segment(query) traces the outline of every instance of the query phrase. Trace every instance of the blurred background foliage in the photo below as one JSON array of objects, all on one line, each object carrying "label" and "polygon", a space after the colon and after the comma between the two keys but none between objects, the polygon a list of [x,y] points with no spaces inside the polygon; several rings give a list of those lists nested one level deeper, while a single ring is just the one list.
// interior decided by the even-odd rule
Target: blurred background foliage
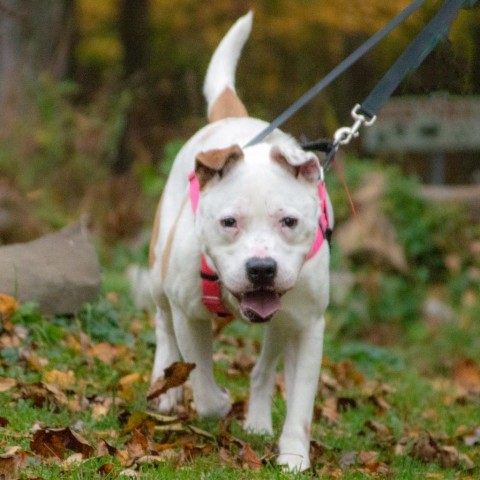
[{"label": "blurred background foliage", "polygon": [[[31,221],[33,233],[63,226],[87,211],[93,231],[106,247],[103,260],[121,269],[133,258],[117,240],[140,243],[140,257],[146,257],[146,242],[141,232],[148,229],[169,168],[183,141],[205,123],[205,106],[201,91],[204,74],[214,47],[235,20],[252,8],[255,15],[253,31],[240,62],[237,77],[238,92],[252,115],[272,120],[408,4],[411,0],[296,0],[220,0],[213,2],[193,0],[0,0],[0,188],[0,210],[17,212],[17,228],[24,229]],[[355,160],[362,153],[360,143],[354,143],[343,167],[348,186],[355,192],[373,170],[386,177],[386,187],[377,198],[383,212],[392,221],[408,267],[401,273],[388,264],[380,267],[369,258],[347,257],[338,246],[332,249],[334,269],[353,271],[347,300],[332,301],[339,330],[354,333],[361,323],[366,330],[373,321],[375,334],[382,335],[377,325],[389,318],[405,324],[425,308],[425,299],[442,299],[439,313],[432,315],[432,325],[452,321],[446,304],[455,305],[462,313],[456,319],[468,327],[479,314],[480,253],[478,225],[461,207],[431,204],[420,196],[421,181],[405,177],[399,169],[391,166],[391,158]],[[331,136],[337,127],[350,123],[350,109],[365,97],[407,45],[424,26],[442,2],[431,0],[286,124],[284,129],[296,136],[311,139]],[[447,41],[440,44],[419,69],[404,82],[396,94],[447,92],[454,94],[480,94],[480,17],[478,10],[461,12]],[[339,178],[331,172],[329,182],[339,225],[352,219],[351,211]]]}]

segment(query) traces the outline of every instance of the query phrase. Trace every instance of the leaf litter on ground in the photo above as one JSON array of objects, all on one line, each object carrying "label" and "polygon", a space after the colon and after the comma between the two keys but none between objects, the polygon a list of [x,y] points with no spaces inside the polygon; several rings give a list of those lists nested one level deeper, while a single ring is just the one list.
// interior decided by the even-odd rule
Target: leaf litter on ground
[{"label": "leaf litter on ground", "polygon": [[[200,458],[216,458],[220,466],[243,470],[259,471],[274,464],[276,449],[274,439],[259,439],[241,432],[240,427],[245,417],[247,397],[237,398],[228,417],[213,424],[198,422],[187,378],[195,365],[177,362],[165,370],[165,374],[148,388],[149,372],[134,370],[141,358],[132,345],[93,340],[83,331],[66,331],[55,348],[47,342],[45,350],[37,339],[32,340],[28,326],[11,320],[15,310],[10,307],[3,316],[0,333],[0,345],[18,351],[16,366],[6,357],[0,357],[0,394],[13,408],[25,402],[38,412],[69,413],[66,417],[72,419],[88,412],[90,420],[45,423],[32,420],[29,430],[22,433],[13,430],[11,414],[0,414],[0,475],[15,479],[20,468],[27,472],[26,478],[34,478],[37,465],[57,463],[69,472],[93,458],[99,460],[98,475],[129,476],[141,475],[142,468],[167,463],[181,468],[192,467]],[[380,378],[368,378],[349,358],[335,362],[325,357],[314,415],[316,429],[313,434],[311,453],[314,474],[332,478],[358,474],[368,477],[393,477],[396,471],[395,458],[407,457],[422,464],[464,472],[477,472],[480,458],[480,419],[473,423],[459,425],[454,434],[447,435],[433,427],[440,414],[434,406],[423,411],[422,421],[431,421],[428,428],[416,426],[418,420],[391,420],[398,417],[398,387]],[[446,406],[478,402],[479,364],[471,359],[460,359],[452,370],[452,376],[430,384]],[[216,354],[227,376],[233,382],[248,376],[259,350],[259,341],[222,333],[216,338],[221,348]],[[148,402],[157,400],[160,395],[177,386],[184,386],[184,399],[177,414],[163,415],[147,409]],[[352,434],[362,439],[353,449],[335,442]],[[64,351],[74,351],[74,366],[54,360]],[[103,430],[95,425],[110,417],[116,418],[118,428]],[[277,397],[286,398],[283,375],[277,376]],[[114,376],[102,388],[98,371],[104,369]],[[351,425],[349,417],[365,417],[360,424]],[[135,330],[140,330],[135,319]]]}]

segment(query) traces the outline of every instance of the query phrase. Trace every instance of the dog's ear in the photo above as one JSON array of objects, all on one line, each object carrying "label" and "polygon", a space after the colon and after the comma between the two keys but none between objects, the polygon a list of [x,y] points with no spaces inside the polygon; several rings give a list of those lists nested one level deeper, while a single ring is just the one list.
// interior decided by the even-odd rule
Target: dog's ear
[{"label": "dog's ear", "polygon": [[270,154],[273,161],[277,163],[288,171],[297,178],[302,178],[309,182],[317,183],[321,175],[321,170],[320,163],[316,155],[312,152],[306,152],[297,147],[284,147],[274,146],[271,150]]},{"label": "dog's ear", "polygon": [[243,152],[239,145],[236,144],[223,149],[214,149],[199,153],[196,157],[195,168],[195,173],[199,181],[200,188],[202,189],[211,179],[217,175],[221,178],[232,165],[243,158],[244,156]]}]

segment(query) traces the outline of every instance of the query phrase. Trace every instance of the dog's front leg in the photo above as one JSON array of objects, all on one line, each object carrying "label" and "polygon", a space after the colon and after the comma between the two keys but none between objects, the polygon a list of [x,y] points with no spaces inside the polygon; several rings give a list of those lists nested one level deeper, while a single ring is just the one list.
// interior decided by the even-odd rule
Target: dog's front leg
[{"label": "dog's front leg", "polygon": [[244,426],[246,430],[254,433],[273,434],[271,408],[272,398],[276,375],[276,367],[278,362],[278,358],[282,350],[284,336],[279,329],[270,324],[265,327],[264,339],[261,353],[251,375],[250,395],[248,413]]},{"label": "dog's front leg", "polygon": [[279,443],[279,454],[278,463],[291,470],[304,470],[310,467],[309,453],[311,426],[315,397],[317,390],[322,358],[323,347],[324,317],[291,336],[285,347],[285,365],[287,396],[287,415]]},{"label": "dog's front leg", "polygon": [[[152,374],[152,383],[164,375],[164,370],[174,362],[179,361],[179,354],[173,328],[170,307],[166,298],[163,298],[158,306],[155,319],[156,323],[156,348],[154,366]],[[158,402],[158,410],[162,413],[169,413],[175,410],[178,403],[180,403],[182,398],[182,387],[178,387],[170,390],[161,396]]]},{"label": "dog's front leg", "polygon": [[227,390],[218,386],[214,379],[212,353],[213,334],[210,320],[189,319],[180,308],[172,306],[175,332],[180,351],[185,361],[197,365],[190,375],[196,411],[202,417],[225,417],[231,409],[231,403],[230,396]]}]

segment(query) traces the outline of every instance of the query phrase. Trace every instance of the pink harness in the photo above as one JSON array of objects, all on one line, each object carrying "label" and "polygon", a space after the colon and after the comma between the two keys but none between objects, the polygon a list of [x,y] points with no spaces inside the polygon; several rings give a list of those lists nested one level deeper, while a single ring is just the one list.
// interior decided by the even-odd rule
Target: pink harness
[{"label": "pink harness", "polygon": [[[221,296],[221,285],[217,273],[208,266],[204,255],[202,253],[200,274],[202,283],[202,300],[207,309],[211,312],[221,317],[232,317],[232,315],[223,304]],[[331,231],[329,224],[327,206],[327,194],[325,182],[323,179],[318,183],[318,195],[322,211],[320,216],[316,235],[311,250],[305,260],[311,259],[320,249],[325,239],[330,242]],[[190,201],[194,213],[196,213],[199,204],[200,190],[199,182],[193,170],[189,175],[190,193]]]}]

